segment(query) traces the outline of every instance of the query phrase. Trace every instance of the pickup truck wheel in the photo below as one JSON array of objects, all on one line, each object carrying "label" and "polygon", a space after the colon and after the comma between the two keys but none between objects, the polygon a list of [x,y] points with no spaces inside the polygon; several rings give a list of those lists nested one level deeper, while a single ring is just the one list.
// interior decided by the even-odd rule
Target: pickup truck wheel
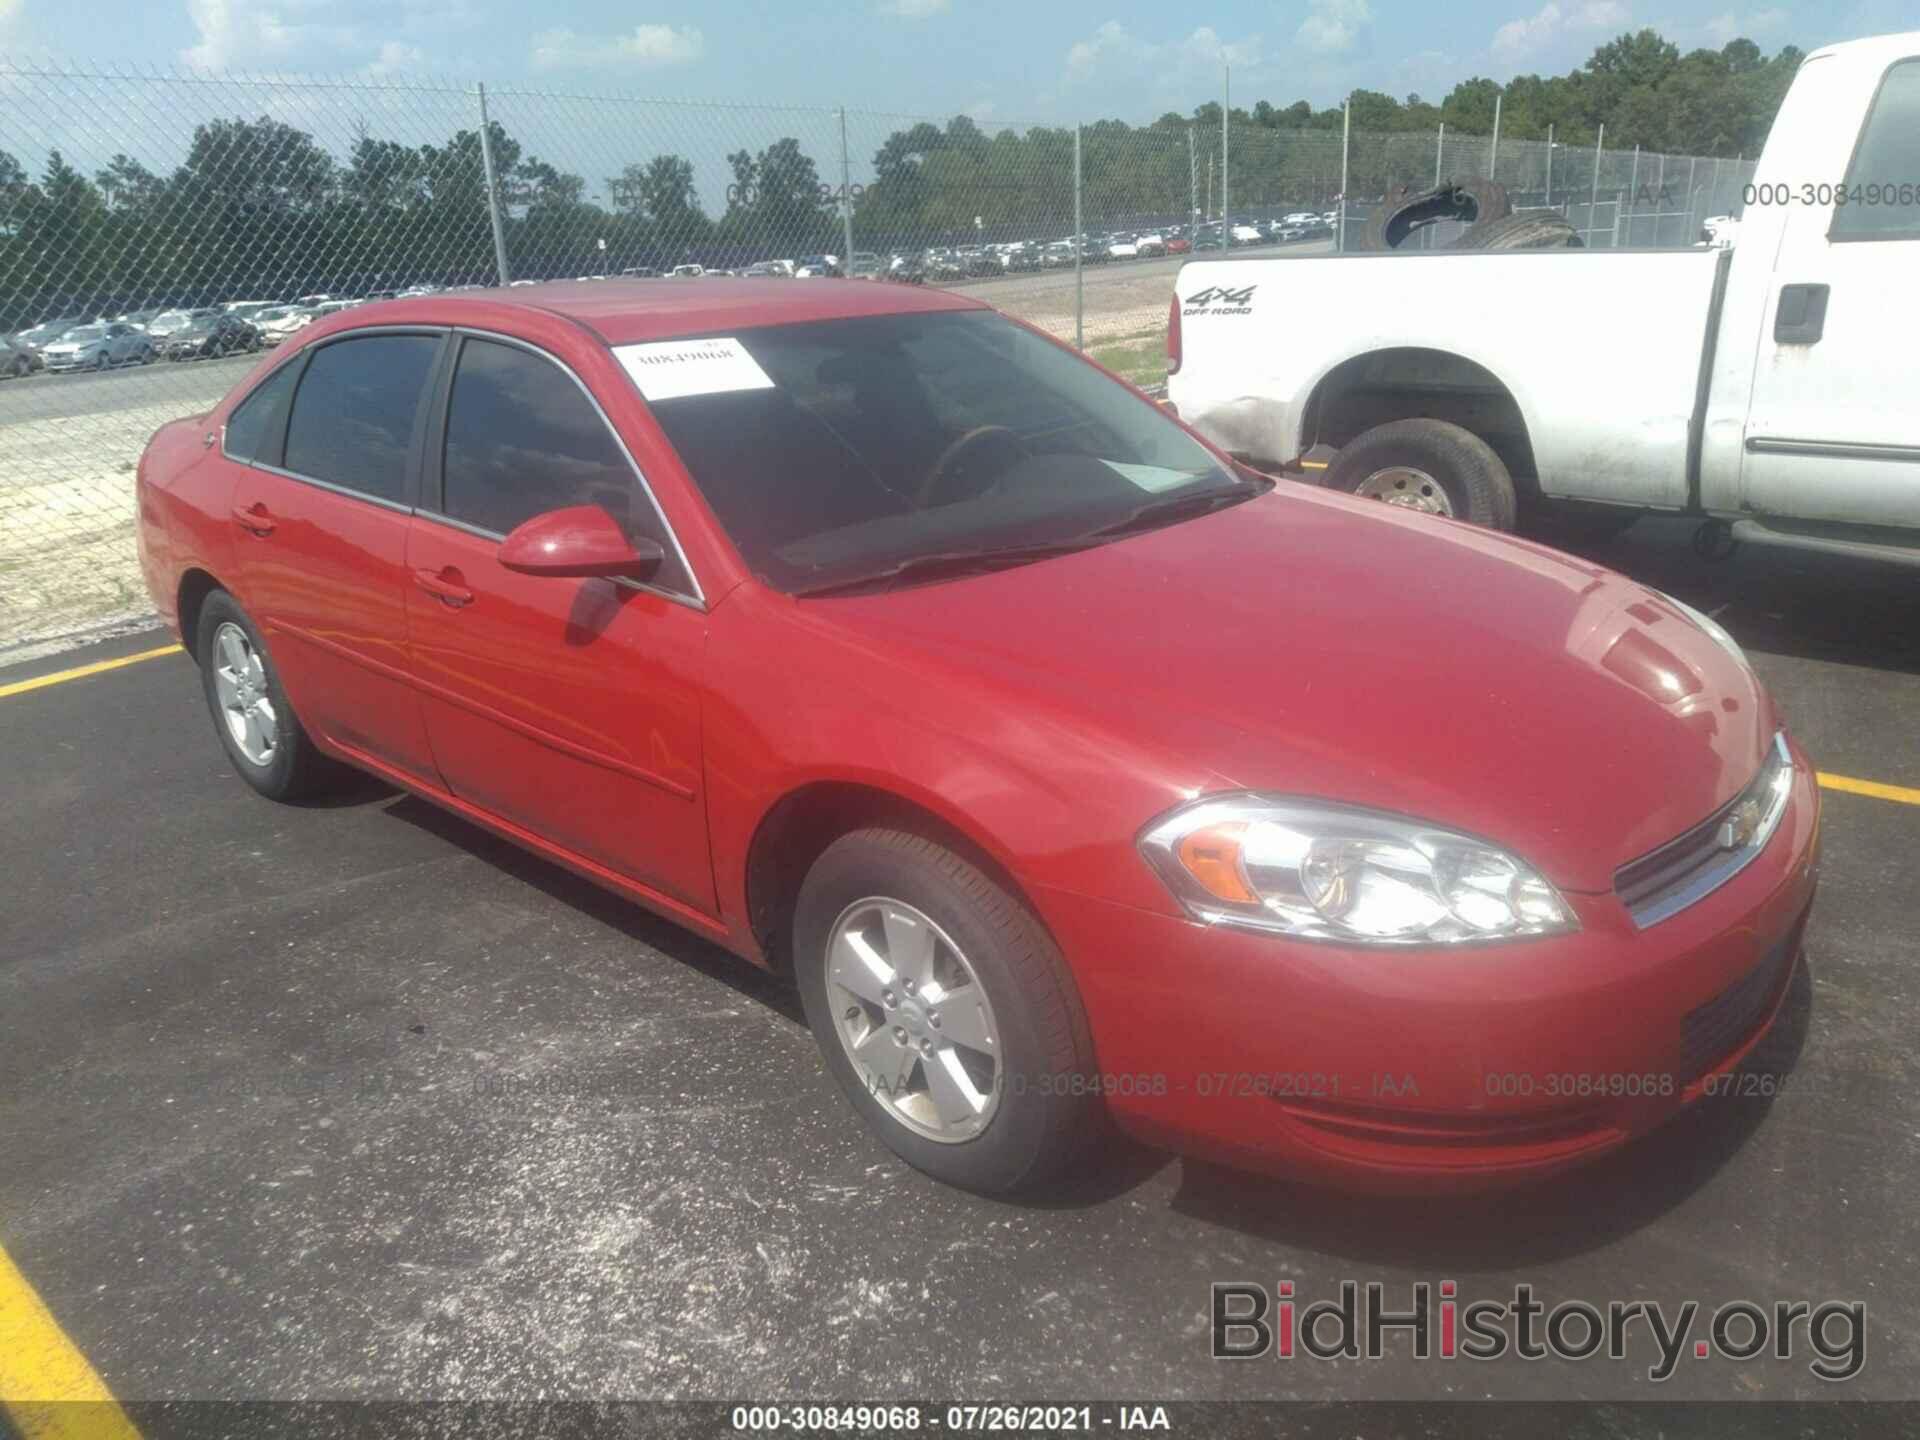
[{"label": "pickup truck wheel", "polygon": [[876,1134],[902,1159],[943,1182],[989,1194],[1027,1189],[1059,1176],[1073,1163],[1100,1120],[1090,1033],[1070,973],[1046,931],[1019,900],[976,866],[930,838],[898,830],[872,827],[840,837],[819,856],[803,881],[793,922],[794,968],[802,1004],[829,1073]]},{"label": "pickup truck wheel", "polygon": [[1513,530],[1517,515],[1516,491],[1506,466],[1486,442],[1463,427],[1433,418],[1396,420],[1364,432],[1340,450],[1326,472],[1325,486],[1396,506],[1468,521],[1492,529]]}]

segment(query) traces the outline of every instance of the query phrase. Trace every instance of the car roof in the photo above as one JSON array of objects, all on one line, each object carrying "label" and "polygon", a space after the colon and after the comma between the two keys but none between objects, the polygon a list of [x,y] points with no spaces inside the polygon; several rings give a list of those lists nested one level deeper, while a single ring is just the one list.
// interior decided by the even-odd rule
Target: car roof
[{"label": "car roof", "polygon": [[783,280],[725,277],[708,280],[612,279],[585,287],[569,281],[386,301],[354,307],[352,322],[340,330],[384,323],[499,324],[504,314],[518,310],[561,315],[589,328],[608,344],[617,345],[808,321],[878,315],[990,309],[984,303],[947,292],[853,280],[824,280],[802,287]]}]

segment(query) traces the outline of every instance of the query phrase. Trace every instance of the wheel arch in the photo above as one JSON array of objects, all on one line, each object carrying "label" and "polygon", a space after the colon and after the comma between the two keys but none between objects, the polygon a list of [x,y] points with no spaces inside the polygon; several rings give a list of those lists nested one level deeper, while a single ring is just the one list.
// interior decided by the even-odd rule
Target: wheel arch
[{"label": "wheel arch", "polygon": [[208,597],[215,592],[226,589],[210,572],[200,566],[190,566],[182,573],[176,591],[176,617],[183,647],[198,664],[200,657],[197,652],[199,615]]},{"label": "wheel arch", "polygon": [[819,779],[796,785],[767,808],[756,826],[746,852],[744,883],[747,922],[766,964],[777,973],[790,973],[789,932],[800,889],[815,860],[837,839],[856,830],[883,825],[920,834],[952,849],[1016,897],[1045,929],[1044,919],[1009,864],[988,838],[925,801],[896,790],[861,780]]},{"label": "wheel arch", "polygon": [[1300,412],[1297,450],[1302,456],[1317,445],[1342,446],[1367,429],[1396,420],[1428,418],[1454,423],[1482,438],[1498,454],[1523,492],[1539,494],[1539,473],[1528,406],[1522,394],[1489,365],[1455,347],[1404,345],[1369,347],[1334,361],[1310,386]]}]

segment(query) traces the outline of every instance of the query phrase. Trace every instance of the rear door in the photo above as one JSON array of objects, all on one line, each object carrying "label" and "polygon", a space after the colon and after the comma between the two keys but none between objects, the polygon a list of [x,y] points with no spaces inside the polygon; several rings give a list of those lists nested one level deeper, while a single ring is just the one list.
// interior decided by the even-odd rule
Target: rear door
[{"label": "rear door", "polygon": [[[516,340],[463,334],[429,446],[420,512],[412,522],[407,558],[413,659],[438,770],[454,794],[587,860],[710,915],[716,910],[702,787],[700,673],[708,622],[697,585],[643,478],[585,384],[554,357]],[[500,539],[540,512],[582,504],[600,504],[634,536],[659,542],[668,558],[651,582],[530,576],[506,570],[496,560]]]},{"label": "rear door", "polygon": [[432,783],[434,771],[419,700],[409,681],[406,641],[406,529],[416,490],[430,381],[442,358],[447,336],[436,330],[355,332],[300,351],[255,393],[278,386],[283,399],[263,435],[227,438],[249,452],[234,493],[233,520],[238,532],[233,585],[243,605],[263,627],[290,697],[307,727],[330,739]]},{"label": "rear door", "polygon": [[[1744,507],[1758,513],[1860,526],[1920,528],[1920,407],[1914,400],[1910,324],[1920,309],[1920,55],[1900,59],[1877,75],[1834,74],[1850,95],[1871,88],[1873,97],[1840,187],[1813,170],[1766,187],[1771,199],[1788,207],[1761,332],[1741,470]],[[1826,77],[1810,65],[1795,87]]]}]

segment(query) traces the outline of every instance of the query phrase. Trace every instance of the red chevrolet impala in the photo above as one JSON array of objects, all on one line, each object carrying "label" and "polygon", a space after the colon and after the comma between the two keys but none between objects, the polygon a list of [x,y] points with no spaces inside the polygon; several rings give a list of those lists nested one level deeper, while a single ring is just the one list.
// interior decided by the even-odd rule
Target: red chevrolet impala
[{"label": "red chevrolet impala", "polygon": [[241,776],[275,800],[314,793],[350,766],[374,772],[796,980],[828,1070],[882,1140],[915,1166],[961,1186],[1007,1191],[1061,1172],[1107,1114],[1130,1134],[1239,1163],[1357,1186],[1471,1186],[1544,1174],[1607,1151],[1708,1091],[1765,1033],[1790,986],[1815,885],[1818,807],[1811,769],[1737,645],[1709,619],[1625,577],[1503,535],[1255,475],[1072,351],[964,297],[884,285],[739,281],[558,286],[401,301],[344,312],[301,331],[209,413],[162,428],[138,467],[145,578],[198,664],[217,736]]}]

